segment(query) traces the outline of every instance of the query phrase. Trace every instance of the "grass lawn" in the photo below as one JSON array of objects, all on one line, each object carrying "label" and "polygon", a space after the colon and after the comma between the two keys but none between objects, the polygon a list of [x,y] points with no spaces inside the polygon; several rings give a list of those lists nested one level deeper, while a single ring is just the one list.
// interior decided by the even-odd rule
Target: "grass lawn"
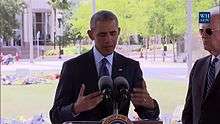
[{"label": "grass lawn", "polygon": [[6,86],[2,85],[1,88],[1,117],[8,118],[17,118],[20,116],[22,116],[27,119],[33,116],[38,114],[43,113],[47,114],[52,105],[54,97],[54,95],[56,87],[56,83],[53,83],[49,84],[42,84],[34,85],[36,84],[30,85],[12,85]]},{"label": "grass lawn", "polygon": [[184,82],[186,81],[179,81],[157,80],[147,80],[148,90],[149,88],[150,95],[158,101],[160,108],[162,114],[172,114],[177,106],[182,105],[184,105],[185,101],[185,98],[188,87],[187,83]]},{"label": "grass lawn", "polygon": [[[26,119],[31,117],[34,115],[38,114],[43,113],[47,114],[52,105],[54,97],[55,90],[57,85],[56,81],[54,82],[49,84],[27,85],[23,85],[5,86],[1,85],[1,117],[8,118],[18,118],[18,115],[22,115]],[[184,104],[185,95],[187,88],[187,84],[182,81],[174,81],[152,80],[147,80],[147,85],[151,96],[158,100],[162,114],[167,113],[172,113],[177,105],[181,105]]]}]

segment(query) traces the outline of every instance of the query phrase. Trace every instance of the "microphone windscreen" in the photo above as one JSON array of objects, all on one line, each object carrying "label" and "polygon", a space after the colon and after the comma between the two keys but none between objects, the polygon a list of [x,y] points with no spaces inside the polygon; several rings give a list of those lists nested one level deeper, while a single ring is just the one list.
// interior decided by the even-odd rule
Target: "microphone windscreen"
[{"label": "microphone windscreen", "polygon": [[119,76],[114,79],[114,83],[116,87],[116,89],[122,89],[120,88],[129,89],[129,84],[127,80],[123,77],[121,76]]},{"label": "microphone windscreen", "polygon": [[101,76],[98,82],[99,91],[100,89],[101,91],[105,89],[113,89],[113,82],[110,76],[102,76],[102,78]]}]

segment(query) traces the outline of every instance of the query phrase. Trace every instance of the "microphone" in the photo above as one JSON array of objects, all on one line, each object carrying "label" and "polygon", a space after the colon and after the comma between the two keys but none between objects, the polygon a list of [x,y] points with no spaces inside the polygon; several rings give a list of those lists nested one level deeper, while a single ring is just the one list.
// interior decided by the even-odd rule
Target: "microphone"
[{"label": "microphone", "polygon": [[116,101],[119,102],[123,101],[127,99],[128,99],[129,95],[129,86],[128,82],[124,77],[121,76],[117,77],[114,79],[114,82],[116,93],[115,97],[116,95]]},{"label": "microphone", "polygon": [[112,101],[112,97],[113,87],[113,82],[111,78],[112,77],[107,76],[104,76],[100,77],[100,78],[98,82],[98,85],[99,89],[102,93],[104,97],[104,100],[110,102],[108,101]]}]

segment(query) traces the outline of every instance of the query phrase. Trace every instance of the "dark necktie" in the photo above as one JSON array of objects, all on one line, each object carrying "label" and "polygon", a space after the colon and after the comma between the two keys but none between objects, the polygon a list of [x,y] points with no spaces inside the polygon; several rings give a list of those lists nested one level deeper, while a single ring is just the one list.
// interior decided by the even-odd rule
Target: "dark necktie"
[{"label": "dark necktie", "polygon": [[101,64],[99,73],[99,77],[104,76],[109,76],[109,72],[106,65],[108,61],[106,58],[104,58],[101,60]]},{"label": "dark necktie", "polygon": [[210,65],[208,73],[208,78],[207,82],[208,80],[207,85],[207,93],[208,93],[213,84],[215,80],[215,64],[218,60],[218,58],[214,58]]}]

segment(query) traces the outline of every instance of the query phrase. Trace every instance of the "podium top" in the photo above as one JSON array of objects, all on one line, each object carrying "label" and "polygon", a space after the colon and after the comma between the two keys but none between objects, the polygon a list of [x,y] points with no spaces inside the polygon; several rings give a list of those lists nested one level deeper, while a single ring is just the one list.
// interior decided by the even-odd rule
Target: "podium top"
[{"label": "podium top", "polygon": [[66,121],[68,122],[64,122],[63,124],[101,124],[101,121]]},{"label": "podium top", "polygon": [[141,120],[139,121],[133,121],[132,120],[133,124],[163,124],[163,122],[162,121],[158,121],[148,120]]},{"label": "podium top", "polygon": [[[103,122],[99,121],[68,121],[66,122],[62,123],[64,124],[100,124]],[[158,121],[146,120],[142,120],[138,121],[132,121],[133,124],[163,124],[163,122],[162,121]]]}]

